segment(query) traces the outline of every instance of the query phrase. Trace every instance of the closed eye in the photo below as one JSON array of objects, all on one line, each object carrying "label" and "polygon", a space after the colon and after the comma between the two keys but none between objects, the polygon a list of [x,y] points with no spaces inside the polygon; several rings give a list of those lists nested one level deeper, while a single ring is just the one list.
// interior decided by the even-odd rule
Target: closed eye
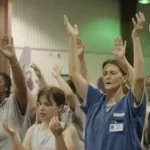
[{"label": "closed eye", "polygon": [[113,75],[117,74],[117,72],[115,71],[111,71],[112,76]]}]

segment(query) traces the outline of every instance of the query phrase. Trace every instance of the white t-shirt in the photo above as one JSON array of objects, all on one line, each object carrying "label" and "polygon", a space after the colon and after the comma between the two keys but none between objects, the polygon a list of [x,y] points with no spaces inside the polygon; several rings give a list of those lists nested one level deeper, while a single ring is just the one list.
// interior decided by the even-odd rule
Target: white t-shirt
[{"label": "white t-shirt", "polygon": [[[55,138],[51,131],[49,132],[45,132],[41,130],[42,125],[40,124],[35,124],[30,128],[31,134],[31,144],[32,150],[56,150],[55,143]],[[61,122],[61,124],[63,128],[65,127],[65,123]],[[83,150],[85,149],[81,149],[79,148],[76,150]],[[80,145],[80,140],[79,143]]]}]

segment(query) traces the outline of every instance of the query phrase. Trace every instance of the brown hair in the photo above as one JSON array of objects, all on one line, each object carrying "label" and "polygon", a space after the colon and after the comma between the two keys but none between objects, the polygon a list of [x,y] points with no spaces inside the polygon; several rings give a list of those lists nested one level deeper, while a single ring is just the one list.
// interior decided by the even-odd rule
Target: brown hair
[{"label": "brown hair", "polygon": [[[126,64],[118,60],[114,59],[109,59],[105,61],[104,61],[102,66],[104,70],[104,67],[108,64],[112,64],[118,67],[121,72],[123,75],[123,76],[127,75],[127,78],[128,78],[128,68],[127,68]],[[123,89],[125,95],[128,91],[130,86],[129,80],[128,82],[128,79],[127,79],[127,82],[124,84]]]},{"label": "brown hair", "polygon": [[59,88],[54,86],[49,86],[51,87],[47,87],[39,90],[37,97],[37,102],[39,102],[40,97],[44,95],[46,95],[47,100],[51,102],[50,97],[53,96],[54,100],[57,105],[57,106],[64,105],[65,105],[65,95],[63,91]]}]

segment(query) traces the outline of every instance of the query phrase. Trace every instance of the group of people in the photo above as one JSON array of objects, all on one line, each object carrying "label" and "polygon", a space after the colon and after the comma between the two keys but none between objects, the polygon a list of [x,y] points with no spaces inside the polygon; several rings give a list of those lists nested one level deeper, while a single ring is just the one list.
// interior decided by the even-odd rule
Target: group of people
[{"label": "group of people", "polygon": [[127,42],[123,41],[121,37],[116,38],[112,49],[113,59],[109,59],[104,62],[102,66],[103,74],[103,80],[105,89],[105,93],[97,88],[92,82],[84,56],[84,45],[82,41],[79,37],[79,33],[77,25],[72,26],[65,15],[64,18],[64,23],[68,36],[69,41],[68,56],[68,64],[70,80],[65,81],[61,76],[62,65],[54,65],[52,74],[59,84],[59,88],[48,84],[45,80],[41,70],[34,64],[30,65],[34,71],[38,80],[39,91],[36,93],[31,92],[26,85],[27,77],[26,68],[20,66],[17,59],[12,38],[10,39],[7,35],[3,36],[1,40],[0,51],[8,60],[10,64],[12,73],[12,77],[0,71],[0,150],[149,150],[150,144],[150,76],[145,79],[144,70],[144,61],[140,39],[140,34],[144,26],[145,18],[143,13],[140,12],[136,14],[136,19],[132,19],[133,24],[132,39],[133,43],[134,61],[133,68],[128,62],[125,56]]}]

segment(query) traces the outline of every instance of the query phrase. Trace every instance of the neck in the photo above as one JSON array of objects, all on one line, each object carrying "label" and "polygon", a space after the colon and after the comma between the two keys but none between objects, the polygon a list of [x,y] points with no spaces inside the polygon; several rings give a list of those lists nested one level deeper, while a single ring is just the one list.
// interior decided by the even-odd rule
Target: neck
[{"label": "neck", "polygon": [[107,99],[107,103],[110,104],[112,104],[116,102],[121,99],[124,95],[122,88],[119,88],[119,89],[111,91],[109,91],[105,92],[108,93],[106,95]]},{"label": "neck", "polygon": [[4,94],[0,94],[0,104],[3,102],[6,97],[6,95]]},{"label": "neck", "polygon": [[49,122],[43,121],[42,124],[42,130],[45,130],[49,128]]}]

